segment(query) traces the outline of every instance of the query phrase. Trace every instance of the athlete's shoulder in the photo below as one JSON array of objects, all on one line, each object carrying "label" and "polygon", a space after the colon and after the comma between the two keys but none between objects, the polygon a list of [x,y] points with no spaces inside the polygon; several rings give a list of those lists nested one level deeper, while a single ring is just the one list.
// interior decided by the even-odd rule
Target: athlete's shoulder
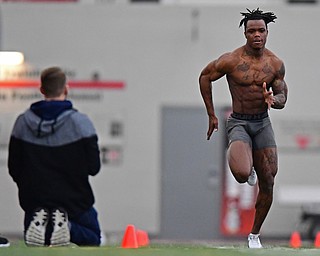
[{"label": "athlete's shoulder", "polygon": [[268,49],[265,49],[265,53],[268,58],[270,58],[271,61],[275,64],[282,65],[283,63],[283,62],[275,53]]},{"label": "athlete's shoulder", "polygon": [[218,71],[219,69],[223,70],[228,71],[232,70],[234,66],[236,66],[240,60],[240,57],[243,51],[241,47],[229,52],[227,52],[223,54],[217,59],[216,64]]},{"label": "athlete's shoulder", "polygon": [[225,53],[221,55],[218,59],[218,61],[232,62],[240,58],[241,54],[243,50],[242,51],[242,47],[238,48],[232,51],[228,52]]}]

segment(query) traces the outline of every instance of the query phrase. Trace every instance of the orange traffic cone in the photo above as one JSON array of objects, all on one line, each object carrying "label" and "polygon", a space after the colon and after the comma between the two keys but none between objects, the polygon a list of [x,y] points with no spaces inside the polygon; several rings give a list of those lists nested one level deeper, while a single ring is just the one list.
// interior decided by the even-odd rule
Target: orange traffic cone
[{"label": "orange traffic cone", "polygon": [[128,225],[125,231],[124,236],[122,240],[122,248],[138,248],[138,244],[136,232],[135,226],[130,224],[131,225]]},{"label": "orange traffic cone", "polygon": [[314,247],[316,248],[320,248],[320,232],[317,232],[314,242]]},{"label": "orange traffic cone", "polygon": [[138,246],[148,246],[149,244],[149,240],[148,233],[145,231],[141,230],[137,230],[136,232],[138,244]]},{"label": "orange traffic cone", "polygon": [[290,246],[293,248],[300,248],[302,244],[301,241],[300,233],[296,231],[292,233],[290,240]]}]

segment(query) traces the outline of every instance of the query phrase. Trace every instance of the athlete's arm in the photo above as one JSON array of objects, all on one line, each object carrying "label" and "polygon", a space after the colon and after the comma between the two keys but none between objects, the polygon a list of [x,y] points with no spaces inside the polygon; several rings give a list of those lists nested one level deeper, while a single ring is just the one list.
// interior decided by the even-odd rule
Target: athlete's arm
[{"label": "athlete's arm", "polygon": [[275,109],[280,109],[284,108],[285,104],[286,104],[288,91],[287,85],[284,79],[285,73],[285,68],[283,63],[281,61],[281,64],[279,70],[277,70],[277,74],[276,77],[272,83],[271,86],[273,94],[273,104],[270,106]]},{"label": "athlete's arm", "polygon": [[217,80],[223,76],[225,75],[225,73],[221,67],[221,63],[218,63],[224,60],[221,56],[218,60],[215,60],[209,63],[202,71],[199,77],[199,80],[200,90],[207,112],[209,119],[209,128],[207,132],[207,140],[209,140],[213,132],[213,131],[218,130],[218,118],[216,117],[214,107],[212,93],[212,82]]}]

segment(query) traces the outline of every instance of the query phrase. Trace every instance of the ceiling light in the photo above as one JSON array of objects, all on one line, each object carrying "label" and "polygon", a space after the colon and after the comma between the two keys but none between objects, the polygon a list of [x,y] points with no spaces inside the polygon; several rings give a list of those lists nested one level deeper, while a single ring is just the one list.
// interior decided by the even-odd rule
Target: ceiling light
[{"label": "ceiling light", "polygon": [[24,61],[24,56],[21,52],[11,51],[0,51],[0,65],[19,65],[23,63]]}]

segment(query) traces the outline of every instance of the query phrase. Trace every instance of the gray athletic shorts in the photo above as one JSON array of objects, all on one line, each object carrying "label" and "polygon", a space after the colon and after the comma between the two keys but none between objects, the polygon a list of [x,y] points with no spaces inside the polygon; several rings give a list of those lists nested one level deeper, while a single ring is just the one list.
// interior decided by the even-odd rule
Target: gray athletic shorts
[{"label": "gray athletic shorts", "polygon": [[232,113],[228,119],[226,124],[226,128],[229,144],[234,141],[243,141],[249,143],[253,150],[266,148],[271,147],[276,147],[274,132],[267,112],[261,114],[255,115],[247,115]]}]

